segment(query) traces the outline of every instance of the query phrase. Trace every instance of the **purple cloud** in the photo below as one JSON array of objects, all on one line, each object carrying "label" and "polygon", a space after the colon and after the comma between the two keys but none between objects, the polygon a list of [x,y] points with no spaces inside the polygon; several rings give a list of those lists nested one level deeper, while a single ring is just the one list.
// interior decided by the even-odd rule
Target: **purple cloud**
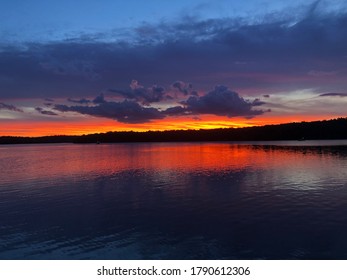
[{"label": "purple cloud", "polygon": [[186,115],[190,114],[185,107],[179,106],[174,106],[176,107],[171,107],[163,111],[163,115],[164,114],[168,116],[183,115],[187,114]]},{"label": "purple cloud", "polygon": [[160,111],[155,108],[144,107],[133,101],[125,100],[121,102],[109,102],[105,101],[95,106],[74,106],[60,105],[58,104],[54,106],[54,109],[63,112],[77,112],[81,114],[107,118],[113,119],[123,123],[141,123],[150,122],[151,120],[160,119],[164,118]]},{"label": "purple cloud", "polygon": [[83,104],[87,104],[91,103],[91,101],[85,98],[79,99],[68,98],[67,100],[70,102],[74,103]]},{"label": "purple cloud", "polygon": [[139,84],[137,80],[132,80],[129,90],[113,89],[109,89],[109,91],[117,94],[118,95],[127,99],[131,99],[135,101],[141,102],[144,105],[148,105],[152,103],[156,103],[161,101],[167,98],[170,95],[167,95],[164,88],[156,85],[150,86],[152,87],[146,88]]},{"label": "purple cloud", "polygon": [[192,93],[197,93],[191,89],[193,88],[193,87],[191,83],[186,83],[182,81],[177,81],[172,84],[172,87],[185,95],[188,95]]},{"label": "purple cloud", "polygon": [[36,107],[35,110],[40,113],[44,115],[57,116],[58,114],[52,111],[46,110],[40,107]]},{"label": "purple cloud", "polygon": [[319,97],[324,97],[328,96],[337,97],[347,97],[347,93],[323,93],[325,94],[320,94]]},{"label": "purple cloud", "polygon": [[18,112],[22,112],[24,111],[20,109],[13,105],[7,104],[0,102],[0,110],[4,109],[5,110],[13,111]]},{"label": "purple cloud", "polygon": [[[273,92],[306,88],[315,88],[321,91],[334,92],[343,91],[347,85],[345,60],[347,45],[346,12],[332,13],[324,13],[312,8],[310,13],[300,17],[298,13],[291,17],[280,12],[265,21],[250,22],[245,19],[226,18],[202,20],[192,19],[146,26],[146,32],[129,32],[132,36],[127,40],[118,40],[110,42],[93,40],[93,36],[82,36],[73,40],[58,41],[47,43],[31,43],[20,47],[10,46],[0,52],[0,74],[7,78],[0,81],[0,98],[70,97],[72,91],[77,101],[80,97],[89,96],[115,85],[119,88],[126,88],[128,81],[140,76],[143,83],[150,85],[155,81],[162,85],[169,85],[173,78],[178,81],[187,80],[206,90],[215,84],[231,84],[238,90],[256,88],[258,92],[274,93]],[[137,86],[126,91],[113,90],[125,98],[147,104],[158,102],[166,96],[158,87],[148,89]],[[186,94],[189,90],[189,85],[184,86],[179,82],[172,86],[177,90]],[[320,76],[325,73],[335,73],[334,75]],[[323,79],[329,79],[331,83],[326,83]]]},{"label": "purple cloud", "polygon": [[106,102],[104,98],[104,94],[102,93],[96,97],[93,101],[94,104],[101,104]]},{"label": "purple cloud", "polygon": [[235,92],[231,91],[225,86],[216,86],[214,90],[201,97],[192,96],[182,103],[185,107],[187,112],[191,112],[193,114],[211,114],[221,116],[233,117],[238,116],[243,116],[248,117],[262,114],[265,112],[261,110],[252,110],[252,106],[258,106],[264,104],[264,102],[261,102],[257,99],[253,102],[246,101]]},{"label": "purple cloud", "polygon": [[[164,110],[161,110],[153,106],[143,105],[143,99],[133,100],[126,99],[120,102],[109,101],[105,100],[104,96],[100,95],[93,100],[94,106],[72,106],[56,104],[53,109],[63,112],[76,112],[82,114],[113,119],[125,123],[145,123],[157,119],[162,119],[168,116],[195,115],[208,114],[231,117],[240,116],[248,118],[265,113],[267,111],[259,110],[253,110],[252,107],[264,105],[266,103],[257,99],[250,101],[244,99],[235,92],[231,91],[225,86],[216,86],[214,90],[202,96],[190,96],[187,100],[179,102],[182,105],[170,107]],[[137,83],[133,82],[133,90],[139,90]],[[100,99],[99,102],[95,102],[96,99]],[[165,92],[164,89],[159,92]],[[142,100],[141,104],[139,100]]]}]

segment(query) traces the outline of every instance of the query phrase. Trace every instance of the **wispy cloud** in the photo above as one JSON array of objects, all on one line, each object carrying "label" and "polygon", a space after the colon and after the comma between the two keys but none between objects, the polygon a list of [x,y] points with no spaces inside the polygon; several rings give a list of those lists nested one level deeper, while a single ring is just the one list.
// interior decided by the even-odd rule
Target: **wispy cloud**
[{"label": "wispy cloud", "polygon": [[325,93],[323,94],[318,95],[321,97],[347,97],[347,93]]},{"label": "wispy cloud", "polygon": [[24,111],[20,109],[13,105],[7,104],[0,102],[0,110],[6,110],[18,112],[22,112]]},{"label": "wispy cloud", "polygon": [[74,103],[83,104],[87,104],[91,103],[91,101],[85,98],[79,99],[68,98],[67,100],[70,102]]},{"label": "wispy cloud", "polygon": [[40,107],[36,107],[35,110],[41,114],[46,115],[55,116],[59,115],[58,114],[52,111],[48,110],[46,110]]}]

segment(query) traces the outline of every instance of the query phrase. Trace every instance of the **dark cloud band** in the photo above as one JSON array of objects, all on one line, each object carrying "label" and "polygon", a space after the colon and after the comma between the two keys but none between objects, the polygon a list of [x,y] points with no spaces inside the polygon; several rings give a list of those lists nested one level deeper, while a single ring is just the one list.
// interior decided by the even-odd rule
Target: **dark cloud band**
[{"label": "dark cloud band", "polygon": [[[93,102],[95,106],[71,106],[59,104],[55,105],[54,109],[61,112],[76,112],[82,114],[113,119],[123,123],[145,123],[154,120],[162,119],[168,116],[199,115],[207,114],[230,117],[241,116],[248,118],[262,114],[266,111],[260,110],[253,110],[253,106],[258,106],[266,104],[257,99],[251,102],[244,99],[235,92],[231,91],[225,86],[217,86],[213,91],[201,96],[191,96],[186,100],[180,102],[181,106],[176,106],[170,107],[164,110],[160,110],[155,107],[150,107],[134,100],[142,100],[143,92],[133,92],[134,96],[131,100],[126,99],[120,102],[106,101],[103,95],[98,96]],[[94,101],[100,98],[99,102]],[[137,98],[137,94],[142,98]]]},{"label": "dark cloud band", "polygon": [[[232,84],[235,89],[255,88],[262,93],[269,93],[269,89],[291,90],[312,87],[320,90],[337,92],[346,87],[347,12],[329,13],[318,13],[316,3],[301,18],[288,16],[280,12],[267,20],[252,22],[229,18],[203,20],[193,19],[155,25],[147,25],[145,29],[139,27],[131,33],[133,37],[126,41],[106,42],[95,41],[82,36],[77,40],[45,43],[32,43],[20,48],[9,46],[0,50],[0,98],[57,97],[70,97],[72,91],[77,101],[86,96],[93,96],[96,92],[110,88],[125,98],[134,100],[134,92],[143,104],[159,102],[166,96],[160,87],[147,88],[134,84],[132,90],[122,91],[117,88],[125,88],[134,77],[140,77],[144,84],[153,84],[154,81],[167,86],[173,79],[178,79],[171,87],[186,95],[191,92],[191,85],[180,80],[190,81],[206,90],[216,84]],[[327,89],[323,78],[330,80],[330,89]]]}]

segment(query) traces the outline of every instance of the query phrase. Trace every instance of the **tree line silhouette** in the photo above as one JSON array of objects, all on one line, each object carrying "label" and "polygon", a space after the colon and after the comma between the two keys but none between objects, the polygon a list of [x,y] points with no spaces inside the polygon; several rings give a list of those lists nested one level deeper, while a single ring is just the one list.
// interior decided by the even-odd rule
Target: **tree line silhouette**
[{"label": "tree line silhouette", "polygon": [[41,143],[108,143],[131,142],[188,142],[211,141],[259,141],[282,140],[317,140],[340,139],[347,139],[347,118],[339,118],[330,120],[307,122],[291,123],[275,125],[269,125],[256,127],[236,128],[205,129],[195,130],[180,130],[158,131],[136,132],[132,131],[124,132],[114,132],[100,133],[77,136],[67,136],[61,135],[55,136],[33,137],[20,137],[6,136],[0,137],[0,144],[18,144]]}]

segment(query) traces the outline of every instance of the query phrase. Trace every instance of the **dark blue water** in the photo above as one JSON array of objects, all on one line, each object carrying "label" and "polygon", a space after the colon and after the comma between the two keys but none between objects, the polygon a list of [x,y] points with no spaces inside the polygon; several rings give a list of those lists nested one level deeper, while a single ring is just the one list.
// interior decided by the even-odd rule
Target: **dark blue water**
[{"label": "dark blue water", "polygon": [[333,144],[347,144],[347,142],[313,142],[305,141],[303,146],[295,142],[271,143],[265,146],[255,143],[247,145],[226,143],[196,143],[81,145],[20,145],[0,146],[0,259],[347,259],[347,146],[325,146]]}]

